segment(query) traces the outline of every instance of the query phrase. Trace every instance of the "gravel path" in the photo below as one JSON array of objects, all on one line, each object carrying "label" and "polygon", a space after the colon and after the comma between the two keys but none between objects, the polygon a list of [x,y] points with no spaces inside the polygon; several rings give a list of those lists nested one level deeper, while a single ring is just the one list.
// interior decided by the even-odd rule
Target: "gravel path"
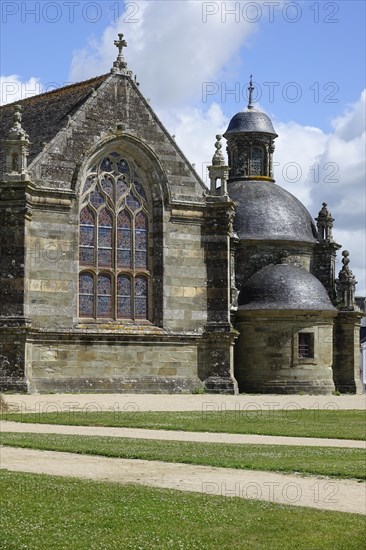
[{"label": "gravel path", "polygon": [[366,484],[350,480],[333,480],[323,477],[288,475],[267,472],[177,464],[153,461],[119,459],[80,455],[50,451],[1,447],[1,468],[13,471],[40,473],[58,476],[68,476],[93,480],[117,482],[122,484],[133,483],[155,487],[197,492],[212,495],[235,496],[245,498],[252,498],[284,504],[360,514],[366,514]]},{"label": "gravel path", "polygon": [[[336,480],[324,477],[289,475],[267,472],[177,464],[153,461],[130,460],[7,447],[1,447],[0,452],[0,467],[9,470],[75,477],[123,483],[131,483],[211,494],[259,499],[278,503],[362,514],[366,514],[366,484],[350,480]],[[54,394],[48,395],[6,395],[5,399],[13,409],[24,412],[42,412],[79,410],[88,411],[223,411],[228,410],[247,411],[304,409],[323,410],[341,410],[366,409],[366,396],[306,396],[250,395],[230,396],[220,395],[84,394]],[[348,440],[210,433],[200,433],[157,430],[28,424],[0,422],[0,430],[10,432],[55,433],[185,441],[294,445],[365,448],[365,442]]]},{"label": "gravel path", "polygon": [[366,449],[366,441],[314,438],[253,435],[199,432],[187,432],[177,431],[124,428],[71,426],[59,425],[36,424],[0,421],[0,432],[36,433],[51,434],[62,434],[92,436],[125,437],[127,438],[180,441],[223,443],[256,444],[301,446],[344,447]]},{"label": "gravel path", "polygon": [[297,395],[254,395],[242,394],[237,396],[229,395],[206,394],[198,395],[187,394],[183,395],[157,394],[36,394],[29,395],[19,394],[8,394],[4,396],[7,402],[13,407],[24,412],[40,412],[68,410],[102,410],[125,411],[193,411],[229,410],[246,411],[303,409],[325,410],[323,409],[337,410],[366,409],[366,395],[319,396]]}]

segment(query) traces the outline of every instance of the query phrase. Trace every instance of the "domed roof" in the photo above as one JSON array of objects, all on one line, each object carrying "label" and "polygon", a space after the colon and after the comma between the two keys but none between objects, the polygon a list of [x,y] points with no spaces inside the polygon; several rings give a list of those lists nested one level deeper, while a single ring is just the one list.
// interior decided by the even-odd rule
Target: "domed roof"
[{"label": "domed roof", "polygon": [[240,239],[249,240],[280,240],[315,243],[317,239],[317,232],[313,219],[307,210],[296,197],[273,182],[252,180],[229,181],[228,188],[229,197],[236,203],[236,212],[234,220],[234,229]]},{"label": "domed roof", "polygon": [[233,134],[257,132],[270,134],[277,138],[277,135],[270,119],[266,114],[253,108],[248,108],[248,110],[237,113],[233,116],[225,133],[223,134],[225,138]]},{"label": "domed roof", "polygon": [[240,291],[238,302],[240,311],[251,310],[281,310],[336,311],[332,304],[324,287],[316,277],[302,268],[288,264],[281,264],[275,265],[271,264],[263,268],[249,278]]}]

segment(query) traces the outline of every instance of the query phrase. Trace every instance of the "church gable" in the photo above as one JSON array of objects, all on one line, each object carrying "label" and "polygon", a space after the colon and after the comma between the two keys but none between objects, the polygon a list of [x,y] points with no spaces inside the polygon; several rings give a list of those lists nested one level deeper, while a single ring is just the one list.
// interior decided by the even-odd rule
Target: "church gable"
[{"label": "church gable", "polygon": [[[154,160],[150,167],[160,165],[160,172],[164,172],[172,199],[202,203],[206,188],[177,145],[161,123],[130,77],[125,75],[114,74],[94,79],[26,100],[22,102],[23,125],[30,137],[29,173],[37,186],[70,191],[79,177],[79,170],[87,165],[89,158],[99,149],[104,148],[108,154],[108,141],[114,141],[134,143],[135,150],[142,149]],[[4,128],[5,136],[11,125],[11,117],[15,105],[4,108]]]}]

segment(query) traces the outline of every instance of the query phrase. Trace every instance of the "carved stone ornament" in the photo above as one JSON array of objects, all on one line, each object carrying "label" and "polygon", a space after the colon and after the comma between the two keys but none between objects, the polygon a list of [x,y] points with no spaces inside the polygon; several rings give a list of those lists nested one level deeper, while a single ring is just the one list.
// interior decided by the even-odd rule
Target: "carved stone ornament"
[{"label": "carved stone ornament", "polygon": [[13,125],[10,130],[7,138],[3,143],[6,160],[6,179],[28,179],[27,165],[27,161],[29,146],[29,137],[25,130],[22,127],[22,109],[21,105],[14,105],[13,121]]},{"label": "carved stone ornament", "polygon": [[344,250],[342,253],[343,258],[342,261],[343,266],[339,273],[338,278],[336,281],[337,297],[338,307],[342,310],[354,311],[356,305],[355,300],[355,287],[357,283],[356,279],[353,273],[349,267],[350,260],[348,251]]},{"label": "carved stone ornament", "polygon": [[127,47],[127,43],[124,37],[123,33],[118,33],[118,40],[114,40],[114,44],[118,49],[118,55],[116,60],[113,65],[111,72],[117,74],[128,76],[132,78],[133,72],[127,69],[127,63],[124,57],[123,52],[123,48]]},{"label": "carved stone ornament", "polygon": [[333,226],[334,219],[333,219],[331,214],[328,210],[327,203],[323,202],[322,204],[322,208],[319,212],[317,218],[315,219],[317,223],[318,237],[319,242],[333,242],[332,230]]}]

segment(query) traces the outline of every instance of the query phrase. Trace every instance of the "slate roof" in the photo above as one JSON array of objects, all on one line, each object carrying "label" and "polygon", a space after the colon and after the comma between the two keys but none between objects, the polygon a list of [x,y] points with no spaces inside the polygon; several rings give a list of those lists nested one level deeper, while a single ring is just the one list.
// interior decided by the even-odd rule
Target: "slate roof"
[{"label": "slate roof", "polygon": [[324,287],[316,277],[302,268],[296,266],[283,264],[265,266],[258,272],[251,276],[241,289],[238,300],[239,308],[240,311],[251,310],[296,310],[319,311],[337,311],[331,303],[328,295]]},{"label": "slate roof", "polygon": [[[109,77],[109,73],[94,78],[45,93],[30,97],[26,99],[9,104],[0,107],[0,141],[6,139],[13,122],[14,105],[19,104],[22,106],[22,126],[29,136],[30,140],[30,147],[28,161],[28,165],[42,151],[44,143],[50,142],[61,129],[66,125],[68,115],[72,116],[83,104],[88,99],[94,88],[95,90]],[[1,154],[0,163],[0,174],[3,170],[4,160],[3,154]]]},{"label": "slate roof", "polygon": [[240,239],[249,240],[280,240],[315,243],[317,239],[317,231],[313,219],[303,204],[293,195],[278,185],[272,182],[253,180],[233,181],[228,183],[228,192],[230,197],[236,204],[236,211],[234,221],[234,229]]},{"label": "slate roof", "polygon": [[250,133],[265,133],[277,137],[274,127],[269,117],[264,113],[252,108],[238,113],[233,116],[226,131],[223,135],[226,139],[233,134]]}]

